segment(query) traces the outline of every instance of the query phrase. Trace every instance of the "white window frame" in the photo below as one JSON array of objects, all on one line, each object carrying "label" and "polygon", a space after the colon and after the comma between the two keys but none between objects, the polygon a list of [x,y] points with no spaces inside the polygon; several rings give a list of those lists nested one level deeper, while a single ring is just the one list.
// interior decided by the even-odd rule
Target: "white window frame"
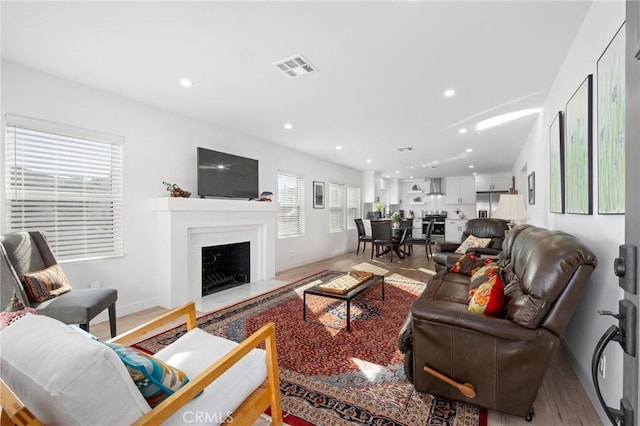
[{"label": "white window frame", "polygon": [[[278,199],[279,203],[278,222],[278,238],[288,238],[301,236],[305,234],[305,209],[304,200],[305,182],[304,178],[296,175],[282,172],[278,172]],[[284,186],[288,184],[294,186],[291,191],[285,191]],[[287,230],[283,228],[289,228],[292,223],[291,230]]]},{"label": "white window frame", "polygon": [[346,185],[338,182],[329,182],[329,206],[330,210],[329,221],[329,230],[331,233],[338,232],[346,231],[345,223],[346,213]]},{"label": "white window frame", "polygon": [[5,118],[5,208],[4,223],[6,232],[43,230],[57,259],[62,263],[124,256],[123,227],[123,137],[15,115],[7,114]]},{"label": "white window frame", "polygon": [[346,211],[347,217],[347,229],[349,230],[356,229],[355,219],[361,218],[361,191],[360,187],[356,187],[351,185],[347,185],[347,207]]}]

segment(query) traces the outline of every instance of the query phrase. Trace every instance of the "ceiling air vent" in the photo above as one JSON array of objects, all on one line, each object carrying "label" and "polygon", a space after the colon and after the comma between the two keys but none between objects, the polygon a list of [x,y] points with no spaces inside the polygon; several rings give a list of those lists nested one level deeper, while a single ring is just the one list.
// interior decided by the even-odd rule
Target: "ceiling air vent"
[{"label": "ceiling air vent", "polygon": [[401,152],[409,151],[413,151],[414,149],[415,148],[408,146],[410,147],[402,147],[397,149]]},{"label": "ceiling air vent", "polygon": [[298,54],[291,57],[275,62],[274,65],[291,78],[297,78],[301,76],[306,75],[318,71],[318,69],[314,66],[305,58],[300,54]]}]

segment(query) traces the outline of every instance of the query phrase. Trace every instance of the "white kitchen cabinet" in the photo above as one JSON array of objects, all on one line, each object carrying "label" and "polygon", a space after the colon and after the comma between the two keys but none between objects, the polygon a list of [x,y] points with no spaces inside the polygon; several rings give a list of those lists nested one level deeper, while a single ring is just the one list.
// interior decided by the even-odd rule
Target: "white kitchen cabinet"
[{"label": "white kitchen cabinet", "polygon": [[496,177],[475,177],[475,188],[476,192],[506,191],[509,191],[511,187],[511,177],[507,176],[500,176]]},{"label": "white kitchen cabinet", "polygon": [[508,191],[511,189],[512,183],[512,178],[508,176],[505,176],[501,177],[497,177],[493,178],[493,190],[496,191]]},{"label": "white kitchen cabinet", "polygon": [[394,205],[399,205],[401,201],[400,198],[400,184],[398,178],[392,178],[388,180],[388,186],[389,204]]},{"label": "white kitchen cabinet", "polygon": [[445,220],[445,241],[457,242],[461,241],[463,231],[466,224],[466,220],[450,220]]},{"label": "white kitchen cabinet", "polygon": [[379,177],[378,177],[380,184],[379,182],[379,186],[380,190],[387,190],[388,188],[388,182],[389,182],[387,178]]},{"label": "white kitchen cabinet", "polygon": [[376,186],[376,193],[375,197],[377,201],[381,202],[382,204],[386,206],[390,205],[389,181],[387,178],[381,177],[379,173],[376,173],[376,180],[375,178]]},{"label": "white kitchen cabinet", "polygon": [[473,176],[465,176],[461,177],[446,177],[445,202],[448,204],[474,204],[476,201],[476,195],[475,180]]},{"label": "white kitchen cabinet", "polygon": [[386,179],[380,177],[380,174],[373,171],[363,171],[362,193],[363,195],[362,203],[374,203],[378,201],[388,204],[388,195]]},{"label": "white kitchen cabinet", "polygon": [[374,171],[363,171],[362,194],[362,203],[374,203],[376,194],[376,179]]}]

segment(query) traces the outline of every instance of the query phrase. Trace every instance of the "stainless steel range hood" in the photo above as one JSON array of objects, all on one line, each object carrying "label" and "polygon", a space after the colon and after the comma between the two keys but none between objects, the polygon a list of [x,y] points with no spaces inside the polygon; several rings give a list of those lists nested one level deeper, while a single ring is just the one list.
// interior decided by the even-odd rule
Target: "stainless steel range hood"
[{"label": "stainless steel range hood", "polygon": [[442,190],[442,178],[429,178],[427,179],[426,180],[426,189],[425,194],[430,195],[443,195],[444,193]]}]

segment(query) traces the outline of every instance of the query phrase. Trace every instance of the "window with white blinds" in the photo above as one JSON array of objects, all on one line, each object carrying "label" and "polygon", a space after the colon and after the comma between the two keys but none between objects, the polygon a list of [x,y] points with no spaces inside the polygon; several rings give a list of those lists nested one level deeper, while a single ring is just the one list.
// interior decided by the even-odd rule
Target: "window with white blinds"
[{"label": "window with white blinds", "polygon": [[330,216],[330,232],[336,232],[345,230],[345,185],[331,182],[329,185],[329,194]]},{"label": "window with white blinds", "polygon": [[290,237],[295,236],[304,235],[305,230],[304,213],[304,178],[288,174],[278,173],[278,199],[280,207],[278,215],[278,238]]},{"label": "window with white blinds", "polygon": [[360,187],[347,186],[347,229],[356,229],[355,219],[361,217],[360,198]]},{"label": "window with white blinds", "polygon": [[122,195],[123,191],[123,141],[120,137],[17,116],[6,115],[6,154],[5,227],[7,232],[40,230],[45,233],[54,253],[59,261],[73,261],[104,258],[123,255]]}]

